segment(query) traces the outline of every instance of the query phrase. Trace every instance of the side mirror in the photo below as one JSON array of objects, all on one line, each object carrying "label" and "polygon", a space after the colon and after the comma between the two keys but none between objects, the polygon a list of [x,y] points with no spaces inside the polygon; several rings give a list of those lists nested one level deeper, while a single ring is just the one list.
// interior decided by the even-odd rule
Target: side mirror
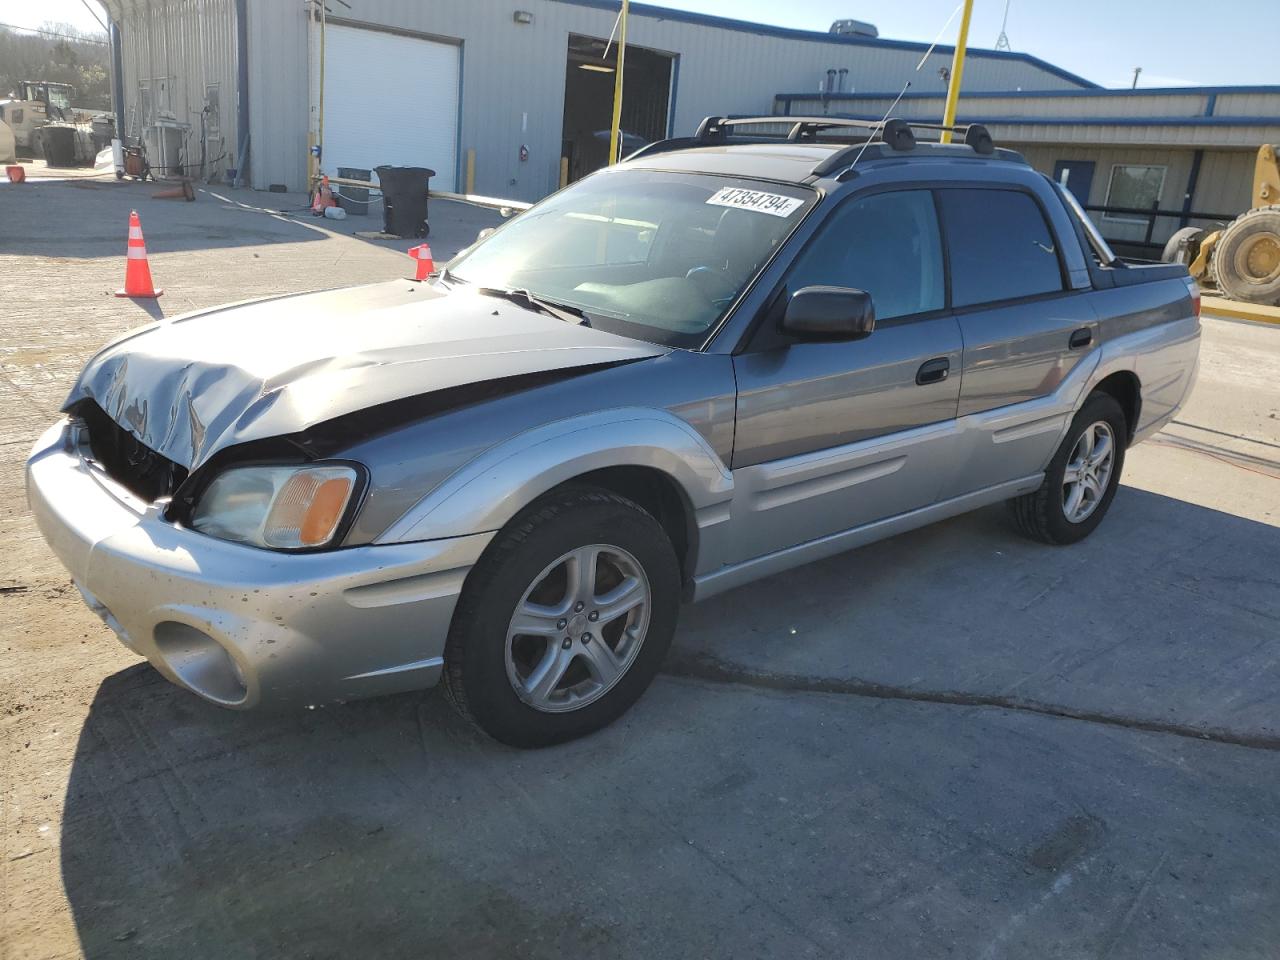
[{"label": "side mirror", "polygon": [[808,340],[852,340],[864,338],[873,332],[875,324],[875,309],[870,294],[860,289],[831,286],[809,286],[801,289],[790,297],[782,322],[783,331]]}]

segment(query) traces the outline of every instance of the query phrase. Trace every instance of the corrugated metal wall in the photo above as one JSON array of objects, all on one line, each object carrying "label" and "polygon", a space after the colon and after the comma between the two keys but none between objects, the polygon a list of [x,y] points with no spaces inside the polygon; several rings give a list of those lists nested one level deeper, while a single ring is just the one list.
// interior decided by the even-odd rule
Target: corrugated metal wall
[{"label": "corrugated metal wall", "polygon": [[[248,66],[250,133],[250,170],[252,187],[265,189],[274,184],[282,184],[293,190],[306,191],[307,135],[311,116],[306,18],[301,0],[248,0]],[[411,109],[406,104],[406,120]]]},{"label": "corrugated metal wall", "polygon": [[[121,130],[127,136],[147,135],[148,119],[142,115],[149,95],[152,115],[168,112],[176,122],[191,125],[183,136],[184,171],[200,176],[201,116],[206,107],[209,87],[216,87],[217,116],[205,113],[207,130],[204,175],[218,176],[236,161],[236,65],[234,0],[146,0],[112,10],[122,35],[125,117]],[[148,136],[149,159],[157,166],[159,161],[153,134]]]},{"label": "corrugated metal wall", "polygon": [[[364,24],[460,41],[463,47],[460,164],[468,149],[476,152],[476,191],[521,199],[539,199],[558,185],[567,44],[570,33],[607,38],[617,13],[550,0],[363,0],[351,10],[334,8],[334,15]],[[848,68],[848,82],[856,88],[882,89],[902,84],[909,75],[938,84],[937,68],[949,64],[950,54],[936,54],[918,75],[913,73],[921,53],[911,49],[822,42],[758,34],[677,20],[632,15],[628,42],[677,56],[674,131],[689,134],[703,116],[713,113],[770,113],[776,91],[816,89],[827,68]],[[278,181],[300,190],[305,183],[307,126],[314,121],[308,107],[306,16],[301,2],[250,0],[250,68],[253,174],[255,187]],[[966,69],[966,86],[976,90],[1072,87],[1070,80],[1015,58],[974,55]],[[413,98],[430,92],[389,91],[370,95],[404,96],[406,121],[411,121]],[[524,26],[513,21],[516,8],[533,13],[533,23]],[[529,145],[529,161],[518,160],[521,143]]]},{"label": "corrugated metal wall", "polygon": [[[1165,166],[1166,172],[1160,203],[1161,210],[1181,211],[1194,160],[1195,150],[1163,148],[1099,148],[1077,145],[1015,145],[1037,170],[1053,177],[1057,161],[1094,161],[1095,167],[1088,203],[1094,205],[1106,205],[1112,170],[1116,165],[1147,164]],[[1193,211],[1236,215],[1250,208],[1254,150],[1204,150],[1192,207]],[[1142,241],[1145,235],[1145,223],[1135,223],[1096,212],[1090,214],[1110,240]],[[1152,235],[1153,242],[1162,243],[1181,225],[1177,218],[1157,218]],[[1192,219],[1191,225],[1213,227],[1215,222]]]}]

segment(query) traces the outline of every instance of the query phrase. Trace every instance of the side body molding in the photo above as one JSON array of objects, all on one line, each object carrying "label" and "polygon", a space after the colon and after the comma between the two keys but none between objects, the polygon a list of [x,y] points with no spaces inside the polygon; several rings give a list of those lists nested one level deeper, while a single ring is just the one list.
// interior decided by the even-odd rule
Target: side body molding
[{"label": "side body molding", "polygon": [[446,479],[383,533],[376,542],[389,543],[437,539],[497,530],[537,496],[583,473],[615,466],[655,468],[671,477],[683,491],[701,535],[727,523],[734,484],[729,469],[703,437],[686,422],[664,410],[624,406],[548,423],[486,450]]}]

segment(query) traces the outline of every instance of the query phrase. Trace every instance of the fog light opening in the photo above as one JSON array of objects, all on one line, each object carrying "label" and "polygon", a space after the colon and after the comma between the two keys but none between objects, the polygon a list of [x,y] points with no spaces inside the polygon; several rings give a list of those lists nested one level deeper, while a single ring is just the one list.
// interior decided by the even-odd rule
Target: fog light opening
[{"label": "fog light opening", "polygon": [[247,698],[248,688],[241,665],[211,636],[199,629],[177,621],[165,621],[156,626],[154,633],[156,647],[163,661],[184,686],[206,699],[228,706],[240,704]]}]

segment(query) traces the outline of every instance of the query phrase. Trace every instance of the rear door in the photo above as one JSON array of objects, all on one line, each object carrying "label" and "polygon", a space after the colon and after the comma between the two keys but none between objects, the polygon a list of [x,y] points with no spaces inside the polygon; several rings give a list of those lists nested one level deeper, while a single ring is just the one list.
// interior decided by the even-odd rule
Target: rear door
[{"label": "rear door", "polygon": [[[1029,190],[1012,187],[947,187],[937,191],[949,258],[951,299],[964,341],[963,369],[958,416],[1010,408],[1052,395],[1079,362],[1090,355],[1098,339],[1096,316],[1086,296],[1068,290],[1060,244],[1037,197]],[[1052,418],[1008,432],[995,446],[978,449],[957,475],[954,495],[1034,473],[1042,468],[1056,441],[1058,426]]]},{"label": "rear door", "polygon": [[[736,483],[744,495],[734,501],[741,538],[737,559],[747,559],[927,505],[937,498],[951,441],[960,384],[961,341],[958,323],[945,309],[945,272],[934,200],[929,190],[912,189],[852,197],[834,211],[793,263],[780,292],[746,351],[734,359],[739,394],[733,465]],[[870,336],[853,342],[810,342],[790,340],[777,326],[790,294],[813,284],[852,287],[870,292],[876,308],[876,328]]]}]

